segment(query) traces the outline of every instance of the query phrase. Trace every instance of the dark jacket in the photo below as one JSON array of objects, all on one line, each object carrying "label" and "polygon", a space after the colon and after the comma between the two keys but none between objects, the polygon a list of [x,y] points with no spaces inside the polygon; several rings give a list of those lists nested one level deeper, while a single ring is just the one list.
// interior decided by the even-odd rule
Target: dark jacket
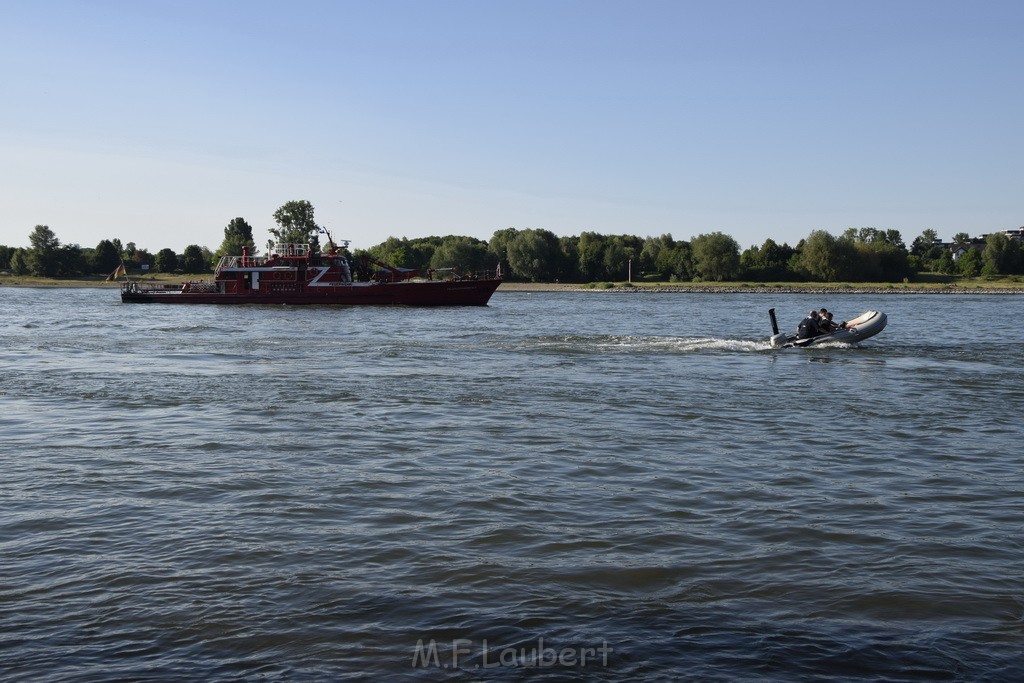
[{"label": "dark jacket", "polygon": [[808,316],[800,322],[797,332],[797,337],[800,339],[805,339],[813,337],[820,333],[819,325],[817,320]]}]

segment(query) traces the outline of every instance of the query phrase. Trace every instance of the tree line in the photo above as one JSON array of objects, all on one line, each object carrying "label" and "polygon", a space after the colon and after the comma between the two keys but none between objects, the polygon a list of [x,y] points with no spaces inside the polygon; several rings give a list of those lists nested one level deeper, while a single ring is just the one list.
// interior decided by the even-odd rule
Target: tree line
[{"label": "tree line", "polygon": [[[674,239],[670,233],[658,236],[608,235],[585,231],[577,235],[560,237],[542,228],[496,230],[489,240],[453,235],[411,239],[392,237],[365,250],[354,250],[355,259],[365,255],[398,267],[423,269],[451,268],[463,273],[494,269],[499,263],[506,278],[527,281],[591,282],[636,279],[677,282],[746,280],[750,281],[893,282],[912,278],[918,272],[935,272],[968,276],[1024,274],[1024,244],[1001,233],[990,234],[979,248],[968,249],[958,260],[940,243],[934,230],[926,230],[907,247],[899,231],[851,227],[838,236],[817,229],[793,246],[768,239],[761,245],[742,250],[734,238],[721,232],[701,233],[688,241]],[[37,225],[29,236],[29,248],[0,247],[0,271],[49,277],[69,277],[111,273],[122,263],[130,272],[146,268],[152,272],[202,274],[211,272],[221,255],[240,255],[244,246],[257,255],[252,226],[241,216],[229,221],[217,250],[190,244],[180,255],[167,247],[153,254],[131,242],[104,238],[93,248],[61,243],[49,226]],[[270,230],[275,242],[312,244],[317,248],[324,229],[316,223],[312,203],[297,199],[281,206],[273,215],[277,227]],[[953,243],[971,243],[967,233],[957,233]]]},{"label": "tree line", "polygon": [[[628,278],[675,282],[728,281],[900,282],[924,271],[967,276],[1024,274],[1024,244],[1001,233],[990,234],[979,248],[970,248],[958,259],[940,242],[935,230],[926,230],[907,247],[899,231],[868,228],[849,228],[837,237],[824,230],[816,230],[793,246],[768,239],[762,244],[742,250],[734,238],[720,232],[700,234],[688,241],[674,239],[670,233],[659,236],[606,235],[590,232],[561,237],[545,229],[505,229],[496,231],[488,241],[460,236],[409,239],[392,237],[366,251],[376,259],[406,268],[453,267],[465,273],[492,268],[499,262],[507,278],[539,282],[577,282],[622,281]],[[957,233],[953,243],[972,243],[967,233]]]}]

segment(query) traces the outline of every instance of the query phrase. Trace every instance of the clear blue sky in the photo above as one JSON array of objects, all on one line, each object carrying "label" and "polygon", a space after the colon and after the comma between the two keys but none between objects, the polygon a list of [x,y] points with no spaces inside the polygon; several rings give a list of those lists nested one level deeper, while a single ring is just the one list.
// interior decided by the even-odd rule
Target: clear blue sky
[{"label": "clear blue sky", "polygon": [[838,234],[848,227],[898,228],[908,243],[928,227],[947,239],[956,232],[983,233],[1024,225],[1024,2],[869,1],[419,0],[330,1],[190,0],[0,0],[0,244],[25,246],[34,224],[48,224],[62,241],[89,246],[115,236],[153,251],[195,243],[216,249],[231,218],[244,216],[264,245],[275,208],[292,199],[309,199],[320,222],[361,248],[394,236],[461,234],[488,239],[496,228],[546,228],[561,236],[589,231],[646,235],[670,233],[679,240],[719,229],[746,246],[771,238],[793,244],[817,228]]}]

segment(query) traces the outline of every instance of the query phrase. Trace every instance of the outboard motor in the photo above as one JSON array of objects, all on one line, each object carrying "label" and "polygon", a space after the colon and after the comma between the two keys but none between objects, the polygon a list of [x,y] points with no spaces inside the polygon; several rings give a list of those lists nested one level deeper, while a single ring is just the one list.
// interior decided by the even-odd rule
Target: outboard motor
[{"label": "outboard motor", "polygon": [[784,333],[780,333],[778,326],[774,308],[770,308],[769,313],[773,334],[770,338],[770,342],[771,346],[776,348],[784,346],[788,339],[788,335]]}]

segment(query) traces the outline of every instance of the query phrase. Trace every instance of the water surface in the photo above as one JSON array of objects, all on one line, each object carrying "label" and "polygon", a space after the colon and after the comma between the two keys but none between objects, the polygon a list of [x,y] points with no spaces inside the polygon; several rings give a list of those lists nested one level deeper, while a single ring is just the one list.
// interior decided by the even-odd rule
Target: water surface
[{"label": "water surface", "polygon": [[[416,679],[520,678],[751,680],[1019,680],[1024,674],[1024,522],[1020,416],[1024,406],[1024,347],[1019,330],[993,323],[1021,319],[1024,298],[1008,296],[804,296],[498,292],[487,308],[445,309],[121,305],[111,290],[3,289],[0,335],[0,676],[5,680],[329,680],[400,675]],[[889,314],[888,329],[863,345],[791,350],[768,349],[768,306],[791,328],[808,308],[825,305],[843,319],[877,307]]]}]

